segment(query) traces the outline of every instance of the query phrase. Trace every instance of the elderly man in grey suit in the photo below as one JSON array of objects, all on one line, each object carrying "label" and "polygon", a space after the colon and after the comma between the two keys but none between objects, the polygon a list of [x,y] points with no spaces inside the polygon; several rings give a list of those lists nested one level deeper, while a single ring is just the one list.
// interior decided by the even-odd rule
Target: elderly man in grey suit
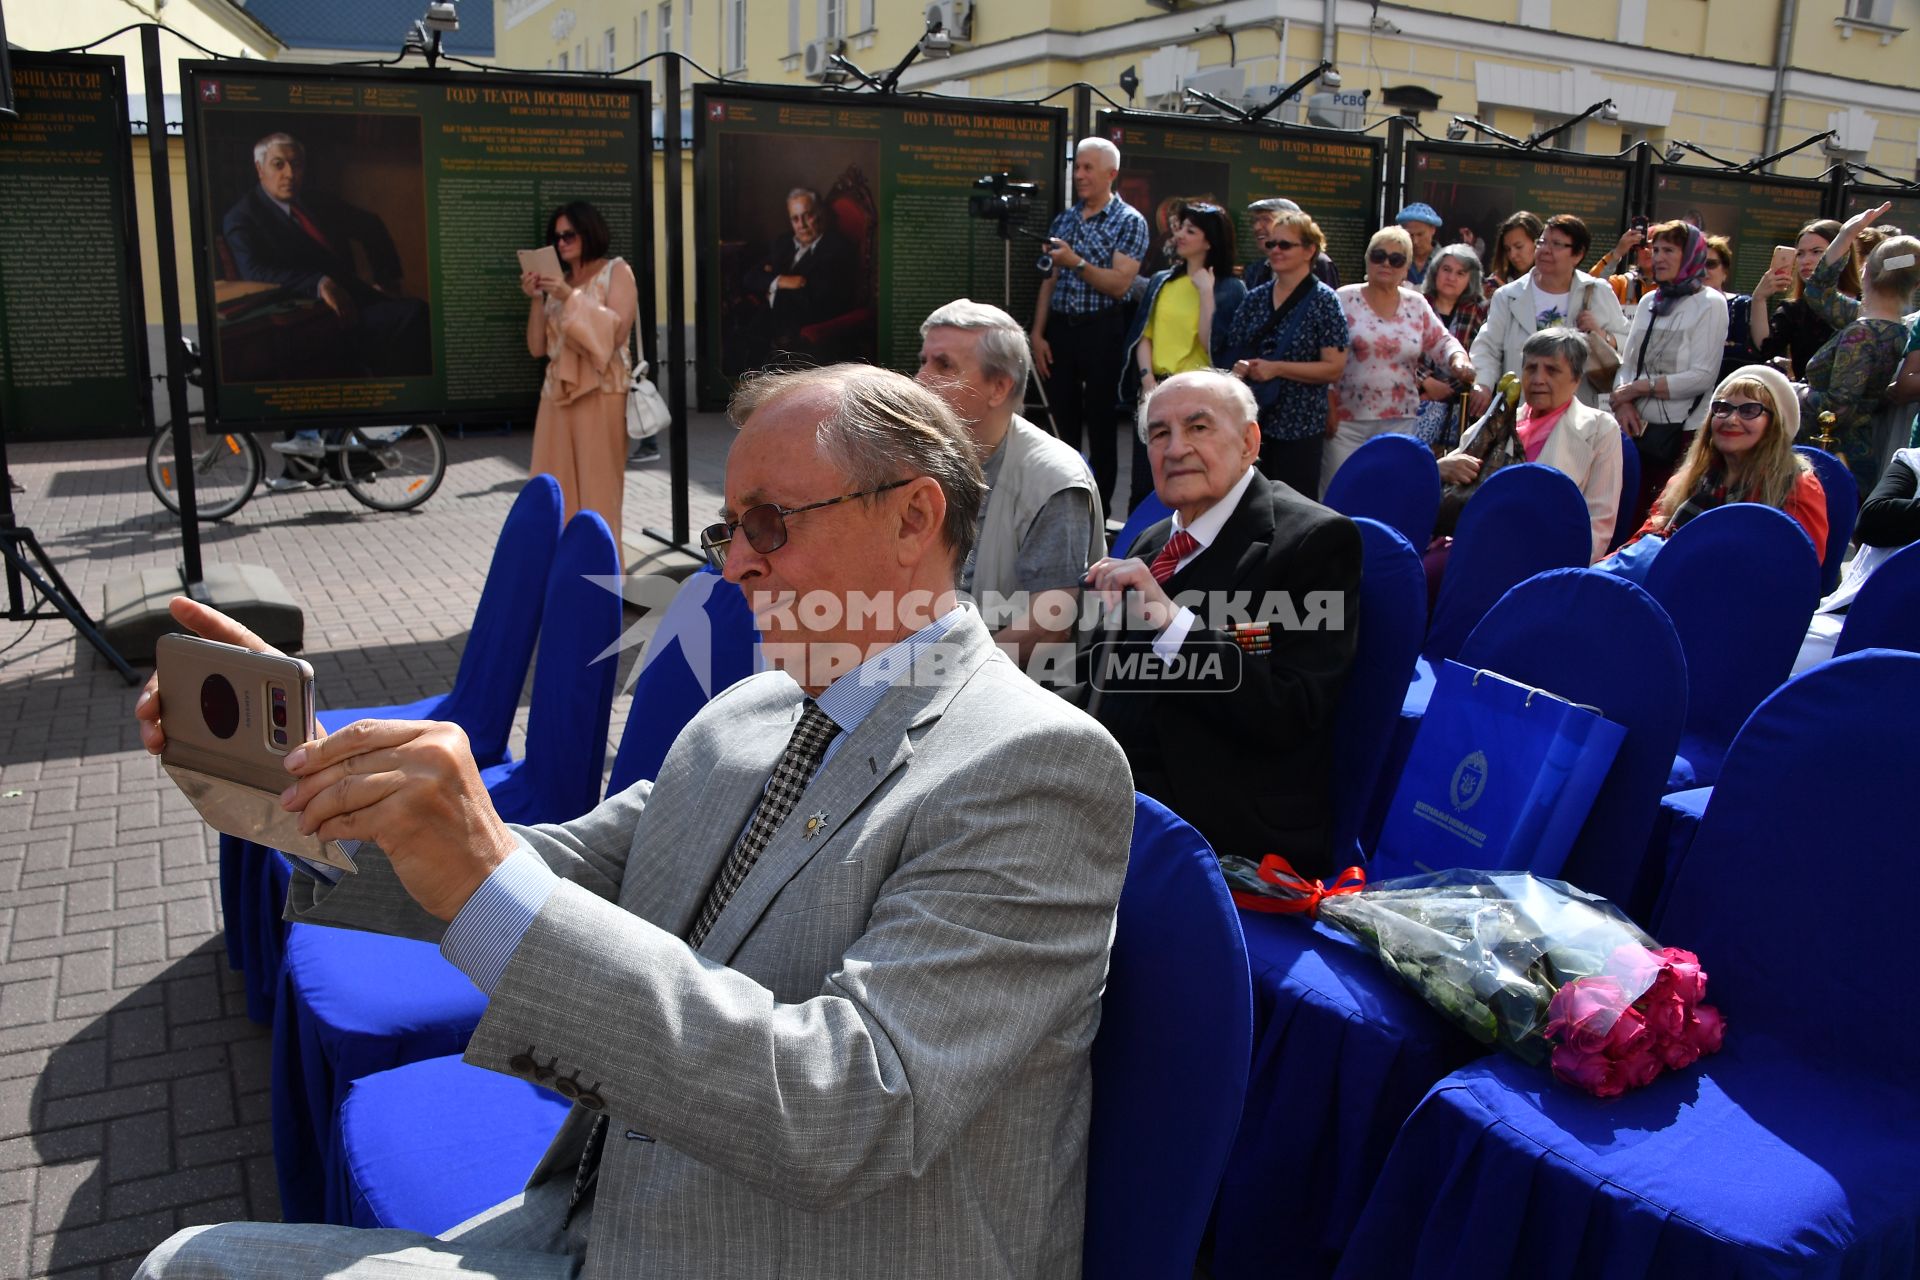
[{"label": "elderly man in grey suit", "polygon": [[[681,733],[653,786],[639,784],[568,825],[522,828],[497,819],[458,729],[431,723],[365,721],[289,754],[288,807],[321,836],[360,840],[358,873],[331,885],[299,873],[288,902],[293,918],[434,939],[491,997],[466,1060],[570,1091],[577,1104],[522,1194],[438,1239],[403,1231],[239,1222],[177,1233],[150,1256],[141,1274],[157,1276],[410,1276],[435,1272],[507,1277],[1070,1277],[1079,1274],[1093,1037],[1131,826],[1131,783],[1122,753],[1103,729],[1018,673],[953,589],[973,532],[982,480],[964,429],[938,398],[894,372],[843,365],[758,379],[736,398],[724,517],[702,540],[748,594],[780,672],[762,673],[717,696]],[[204,634],[258,647],[261,642],[218,613],[181,601],[175,617]],[[150,750],[164,740],[152,687],[137,711]]]}]

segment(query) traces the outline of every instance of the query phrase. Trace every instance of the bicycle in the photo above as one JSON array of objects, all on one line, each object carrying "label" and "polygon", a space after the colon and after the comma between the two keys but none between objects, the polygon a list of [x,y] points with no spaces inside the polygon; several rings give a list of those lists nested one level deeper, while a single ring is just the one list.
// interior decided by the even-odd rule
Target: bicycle
[{"label": "bicycle", "polygon": [[[431,424],[338,428],[323,432],[324,458],[285,455],[287,474],[308,487],[268,492],[300,492],[343,487],[367,508],[383,511],[407,511],[424,503],[438,489],[446,470],[446,446],[440,431]],[[198,519],[213,522],[235,514],[253,497],[265,473],[265,452],[250,433],[226,431],[209,433],[203,413],[188,413]],[[159,425],[148,446],[146,480],[161,504],[176,515],[180,512],[173,431],[171,422]],[[188,356],[188,382],[200,385],[199,348],[190,340],[184,340]]]}]

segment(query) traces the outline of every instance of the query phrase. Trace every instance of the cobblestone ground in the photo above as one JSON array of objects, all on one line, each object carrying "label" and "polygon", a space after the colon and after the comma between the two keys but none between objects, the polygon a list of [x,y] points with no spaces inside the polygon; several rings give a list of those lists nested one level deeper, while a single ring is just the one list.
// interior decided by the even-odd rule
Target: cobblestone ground
[{"label": "cobblestone ground", "polygon": [[[133,691],[59,618],[32,625],[0,621],[0,1276],[121,1276],[174,1228],[218,1220],[279,1217],[270,1145],[268,1031],[246,1020],[238,977],[225,967],[214,838],[143,749],[130,720]],[[324,707],[408,702],[450,687],[500,524],[525,475],[529,435],[449,439],[450,470],[438,494],[414,514],[371,513],[342,491],[262,497],[202,536],[207,561],[262,564],[277,572],[306,610],[306,647]],[[118,572],[178,562],[180,528],[145,488],[142,441],[13,446],[17,511],[96,615],[104,580]],[[714,511],[729,429],[715,417],[696,418],[690,457],[695,527]],[[669,524],[665,461],[627,473],[628,563],[643,551],[639,528]],[[613,741],[625,722],[625,699],[615,700]]]}]

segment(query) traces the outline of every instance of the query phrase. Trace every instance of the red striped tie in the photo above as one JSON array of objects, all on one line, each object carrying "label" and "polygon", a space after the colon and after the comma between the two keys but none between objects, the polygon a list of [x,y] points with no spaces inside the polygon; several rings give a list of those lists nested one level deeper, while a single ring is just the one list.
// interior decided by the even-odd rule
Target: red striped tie
[{"label": "red striped tie", "polygon": [[1164,585],[1175,572],[1181,559],[1199,549],[1200,545],[1192,535],[1184,530],[1176,530],[1150,565],[1150,571],[1157,582]]}]

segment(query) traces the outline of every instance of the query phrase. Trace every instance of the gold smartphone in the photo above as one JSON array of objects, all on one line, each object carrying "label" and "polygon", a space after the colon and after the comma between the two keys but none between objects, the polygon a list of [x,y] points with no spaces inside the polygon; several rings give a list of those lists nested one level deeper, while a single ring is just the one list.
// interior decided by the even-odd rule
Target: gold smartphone
[{"label": "gold smartphone", "polygon": [[1787,271],[1790,277],[1795,267],[1797,258],[1797,252],[1794,246],[1776,245],[1773,249],[1770,271]]},{"label": "gold smartphone", "polygon": [[292,781],[283,764],[286,753],[315,736],[313,668],[302,660],[180,634],[168,634],[157,641],[156,663],[166,744],[162,754],[163,762],[278,795]]}]

